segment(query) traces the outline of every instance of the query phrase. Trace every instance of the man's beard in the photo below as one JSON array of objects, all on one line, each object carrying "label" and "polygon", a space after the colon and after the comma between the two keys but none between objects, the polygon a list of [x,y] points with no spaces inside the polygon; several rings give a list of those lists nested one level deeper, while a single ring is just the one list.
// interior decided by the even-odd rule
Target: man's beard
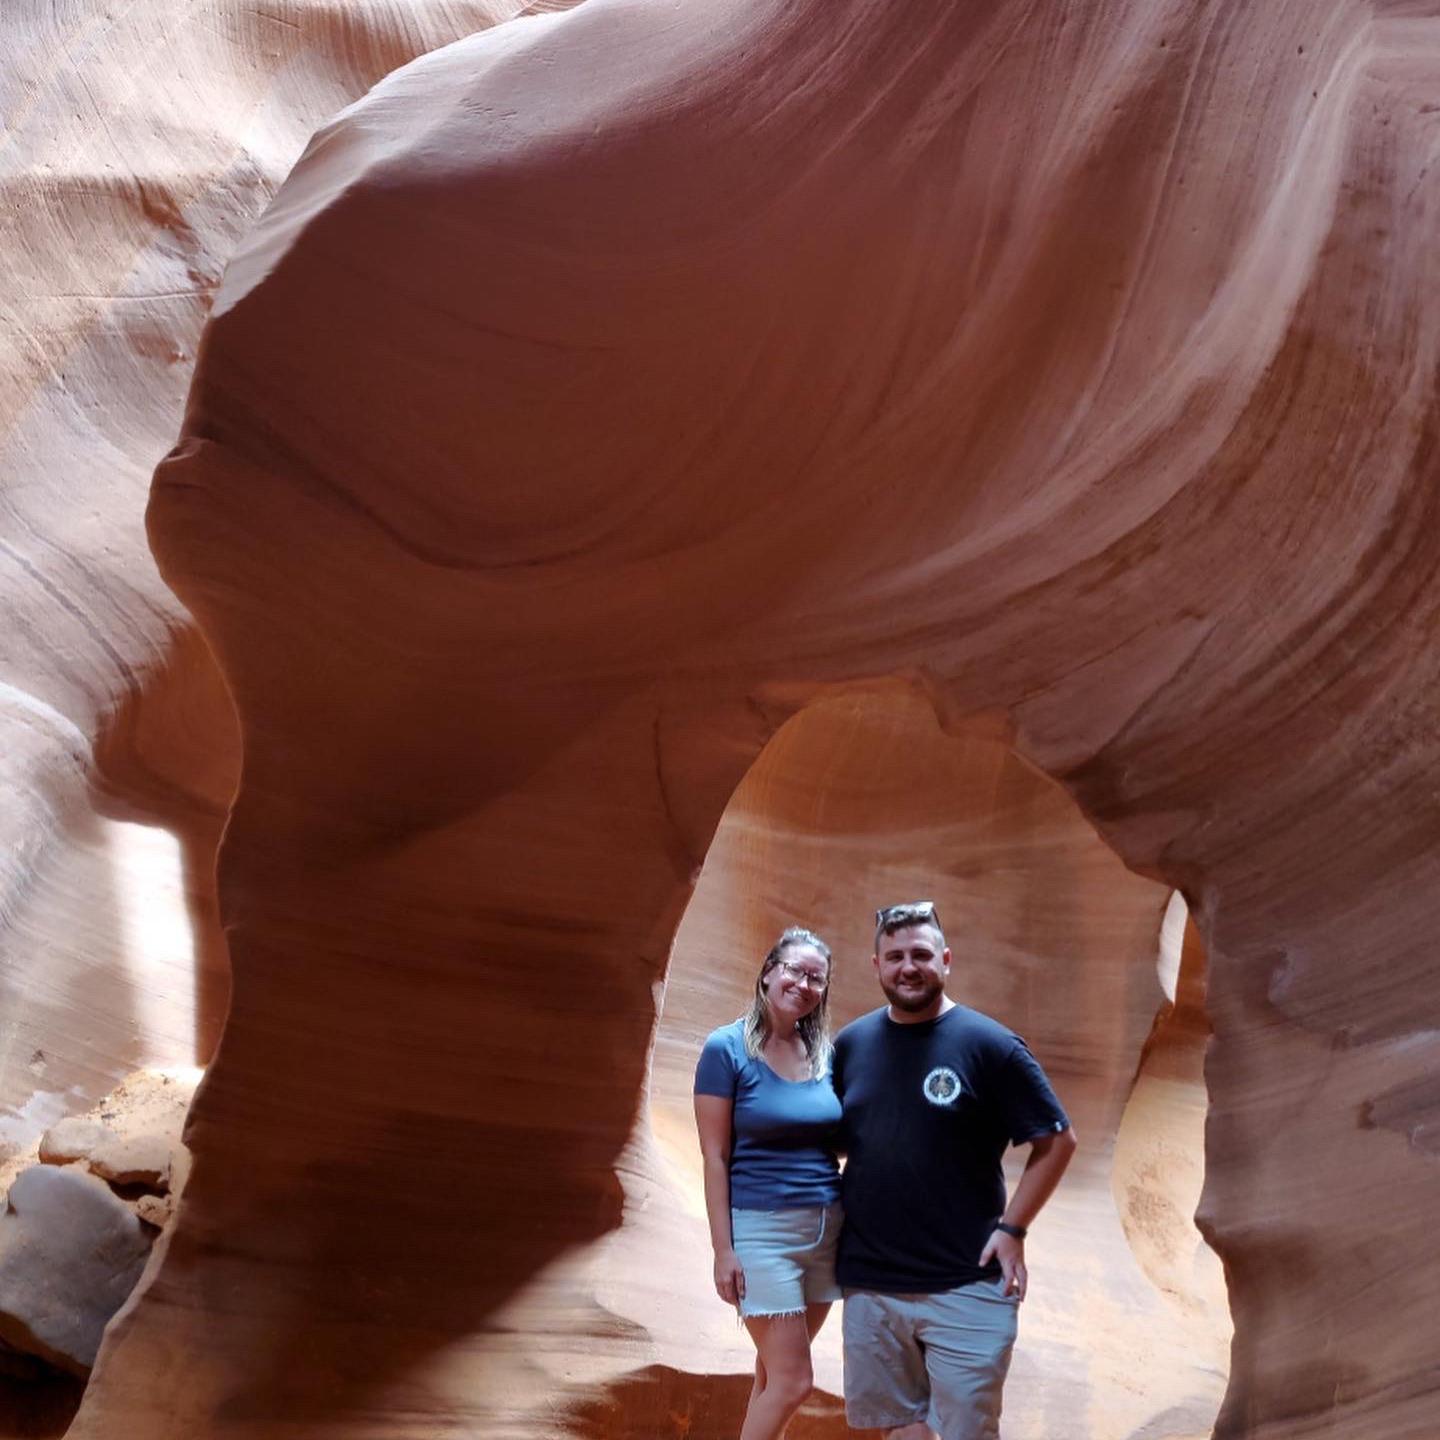
[{"label": "man's beard", "polygon": [[894,987],[882,985],[882,990],[890,1004],[897,1010],[908,1013],[921,1011],[933,1005],[944,989],[944,979],[928,977],[922,983],[922,988],[904,990]]}]

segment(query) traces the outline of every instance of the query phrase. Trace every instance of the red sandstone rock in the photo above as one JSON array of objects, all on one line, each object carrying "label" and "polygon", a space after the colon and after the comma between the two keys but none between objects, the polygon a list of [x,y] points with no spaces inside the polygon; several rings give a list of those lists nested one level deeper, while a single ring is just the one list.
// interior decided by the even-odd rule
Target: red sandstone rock
[{"label": "red sandstone rock", "polygon": [[[232,707],[208,649],[155,571],[142,526],[150,473],[173,440],[212,291],[235,243],[263,209],[315,126],[399,63],[513,12],[508,0],[416,0],[403,6],[292,0],[259,9],[245,0],[206,0],[180,9],[147,3],[107,7],[6,0],[0,17],[0,472],[5,476],[0,551],[0,1163],[9,1171],[58,1118],[90,1107],[136,1067],[188,1065],[210,1058],[228,1005],[229,970],[214,888],[214,852],[234,788],[239,748]],[[19,1385],[0,1394],[0,1432],[60,1434],[77,1397]]]},{"label": "red sandstone rock", "polygon": [[299,0],[257,10],[248,0],[206,0],[180,9],[150,2],[111,7],[10,0],[0,8],[0,312],[0,470],[6,481],[0,529],[0,796],[0,1014],[9,1028],[0,1051],[0,1141],[24,1150],[64,1113],[85,1109],[137,1066],[203,1063],[214,1050],[228,1002],[228,966],[214,892],[214,855],[239,766],[233,711],[208,649],[155,571],[142,522],[150,473],[173,441],[212,292],[235,245],[267,204],[315,126],[409,58],[515,13],[520,0],[424,0],[335,5]]},{"label": "red sandstone rock", "polygon": [[69,1117],[50,1129],[40,1141],[39,1156],[42,1163],[60,1165],[79,1162],[97,1176],[115,1185],[142,1185],[161,1191],[169,1189],[172,1166],[172,1142],[164,1136],[151,1134],[130,1134],[122,1137],[104,1125],[84,1117]]},{"label": "red sandstone rock", "polygon": [[[1253,1440],[1409,1440],[1433,1427],[1428,1309],[1440,1270],[1431,1233],[1440,1187],[1429,1146],[1436,1056],[1434,725],[1437,662],[1433,106],[1440,47],[1424,6],[1145,3],[662,5],[591,0],[571,17],[528,20],[414,65],[326,130],[226,280],[181,445],[158,481],[151,526],[168,575],[207,628],[242,716],[246,771],[220,871],[238,978],[226,1043],[193,1124],[198,1170],[161,1271],[108,1345],[74,1434],[109,1439],[328,1426],[401,1436],[456,1423],[496,1435],[625,1434],[628,1414],[688,1427],[717,1387],[653,1356],[697,1334],[695,1226],[657,1148],[633,1131],[669,943],[727,801],[780,723],[822,691],[903,675],[959,737],[978,725],[1063,784],[1129,867],[1186,890],[1210,959],[1206,1224],[1227,1267],[1237,1330],[1221,1434]],[[12,722],[27,808],[18,833],[73,836],[87,742],[137,656],[153,674],[173,612],[106,580],[110,527],[42,525],[65,555],[68,608],[28,580]],[[61,313],[25,374],[40,400],[10,450],[68,486],[51,513],[78,516],[117,453],[132,484],[177,412],[179,369],[77,470],[73,400],[119,369],[77,286],[54,286]],[[248,146],[205,204],[125,203],[160,232],[144,286],[214,255],[255,149]],[[1110,1440],[1103,1386],[1072,1344],[1018,1388],[1017,1440],[1069,1425]],[[1118,1058],[1143,1006],[1075,1005],[1074,1069],[1116,1118]],[[829,868],[788,872],[783,896],[739,885],[718,911],[747,917],[723,986],[742,980],[761,919],[813,905],[831,881]],[[233,75],[321,73],[334,30],[279,27],[278,46],[239,34]],[[52,930],[96,886],[23,866],[5,875]],[[94,1081],[73,1011],[48,1016],[27,979],[22,1072],[54,1027]],[[402,61],[399,19],[365,10],[366,60]],[[910,811],[898,804],[841,844],[897,845]],[[1114,1202],[1095,1176],[1073,1201],[1115,1242]],[[1156,1303],[1140,1266],[1107,1304]],[[1052,955],[1073,908],[1018,950]],[[176,1335],[204,1332],[206,1353],[175,1369]],[[128,303],[103,310],[144,360]],[[105,1070],[128,1041],[103,1007]],[[198,129],[234,135],[251,99]],[[1192,1061],[1151,1049],[1166,1081]],[[57,563],[27,539],[25,575]],[[124,366],[132,397],[154,374]]]},{"label": "red sandstone rock", "polygon": [[[1409,1145],[1418,1100],[1387,1110],[1434,1065],[1432,734],[1436,592],[1433,209],[1427,105],[1440,64],[1432,21],[1343,3],[1289,10],[1099,3],[1044,14],[1020,5],[666,7],[599,3],[466,42],[408,68],[322,134],[222,286],[182,442],[157,479],[150,529],[165,569],[215,644],[246,731],[245,773],[223,860],[239,986],[227,1045],[194,1123],[198,1171],[162,1277],[113,1349],[88,1412],[156,1420],[124,1378],[161,1350],[174,1313],[218,1285],[234,1302],[214,1337],[217,1372],[270,1374],[297,1326],[355,1405],[426,1373],[422,1359],[516,1311],[572,1316],[586,1290],[561,1261],[620,1221],[614,1179],[642,1087],[653,983],[726,799],[777,725],[822,688],[911,676],[956,734],[978,718],[1065,785],[1129,866],[1186,889],[1212,960],[1208,1228],[1229,1272],[1237,1331],[1224,1434],[1406,1436],[1426,1422],[1424,1308],[1435,1271],[1422,1229],[1440,1194],[1431,1158]],[[473,1342],[494,1386],[465,1400],[480,1425],[550,1433],[490,1342]],[[427,1246],[391,1249],[347,1196],[427,1197]],[[353,1317],[379,1318],[355,1281],[298,1310],[326,1276],[364,1276],[384,1294],[385,1344],[357,1342]],[[178,1434],[209,1425],[223,1386],[197,1376],[165,1421]],[[500,1263],[455,1267],[460,1235],[507,1236]],[[1082,1063],[1116,1019],[1105,1007],[1073,1019]],[[267,1256],[300,1256],[282,1297]],[[469,1137],[438,1157],[434,1133]],[[303,1380],[288,1403],[323,1404]],[[294,1077],[273,1099],[261,1075]]]}]

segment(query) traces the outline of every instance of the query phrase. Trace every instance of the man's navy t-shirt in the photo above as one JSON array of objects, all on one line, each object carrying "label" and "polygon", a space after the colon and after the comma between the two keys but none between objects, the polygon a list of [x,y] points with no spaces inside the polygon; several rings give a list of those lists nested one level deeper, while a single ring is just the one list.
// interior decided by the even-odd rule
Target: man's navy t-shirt
[{"label": "man's navy t-shirt", "polygon": [[848,1154],[841,1181],[845,1220],[839,1243],[837,1278],[843,1286],[895,1294],[932,1293],[1000,1275],[998,1261],[982,1269],[978,1258],[1007,1204],[1001,1161],[1005,1148],[1067,1129],[1070,1123],[1041,1068],[1018,1035],[980,1013],[958,1005],[931,1021],[895,1023],[885,1006],[853,1022],[836,1037],[833,1080],[843,1107],[842,1144]]}]

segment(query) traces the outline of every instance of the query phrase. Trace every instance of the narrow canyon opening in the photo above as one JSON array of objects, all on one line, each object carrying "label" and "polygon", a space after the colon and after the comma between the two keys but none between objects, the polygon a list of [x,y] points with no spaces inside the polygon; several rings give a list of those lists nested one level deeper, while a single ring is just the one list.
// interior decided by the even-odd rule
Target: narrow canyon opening
[{"label": "narrow canyon opening", "polygon": [[[1081,1152],[1029,1241],[1032,1282],[1006,1398],[1006,1440],[1073,1434],[1091,1440],[1200,1440],[1210,1434],[1225,1389],[1231,1328],[1221,1268],[1191,1220],[1204,1174],[1204,950],[1177,892],[1127,870],[1064,791],[991,733],[944,733],[928,700],[915,689],[897,688],[829,697],[808,707],[778,731],[731,799],[674,944],[655,1045],[648,1115],[658,1166],[707,1257],[699,1158],[691,1117],[691,1075],[704,1034],[742,1013],[764,950],[788,923],[812,925],[835,947],[832,1016],[837,1027],[882,1002],[869,962],[874,906],[922,896],[936,900],[954,956],[951,995],[1019,1030],[1045,1065],[1076,1124]],[[715,1374],[740,1375],[753,1359],[744,1336],[711,1329],[718,1298],[704,1288],[674,1298],[673,1321],[719,1337],[693,1389],[706,1403],[689,1405],[683,1394],[696,1353],[654,1373],[690,1436],[724,1435],[737,1416],[710,1413],[743,1404],[743,1387],[716,1385]],[[797,1423],[797,1435],[843,1435],[839,1323],[833,1317],[816,1344],[818,1396]]]}]

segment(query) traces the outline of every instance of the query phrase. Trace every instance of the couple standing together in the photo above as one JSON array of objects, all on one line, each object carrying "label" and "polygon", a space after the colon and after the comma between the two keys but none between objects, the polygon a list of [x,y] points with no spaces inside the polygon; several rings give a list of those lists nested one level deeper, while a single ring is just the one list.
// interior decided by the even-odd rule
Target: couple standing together
[{"label": "couple standing together", "polygon": [[[820,937],[802,928],[786,929],[761,966],[749,1015],[710,1034],[696,1068],[695,1101],[718,1294],[738,1309],[757,1348],[756,1374],[739,1440],[777,1440],[812,1388],[810,1342],[842,1294],[846,1419],[856,1429],[879,1429],[898,1440],[996,1440],[1002,1391],[1026,1285],[1025,1232],[1061,1178],[1076,1146],[1070,1123],[1039,1065],[1017,1034],[945,995],[951,957],[933,903],[915,902],[878,911],[873,966],[888,1003],[828,1037],[830,949]],[[1008,1200],[1000,1160],[1008,1144],[1031,1146],[1023,1176]]]}]

